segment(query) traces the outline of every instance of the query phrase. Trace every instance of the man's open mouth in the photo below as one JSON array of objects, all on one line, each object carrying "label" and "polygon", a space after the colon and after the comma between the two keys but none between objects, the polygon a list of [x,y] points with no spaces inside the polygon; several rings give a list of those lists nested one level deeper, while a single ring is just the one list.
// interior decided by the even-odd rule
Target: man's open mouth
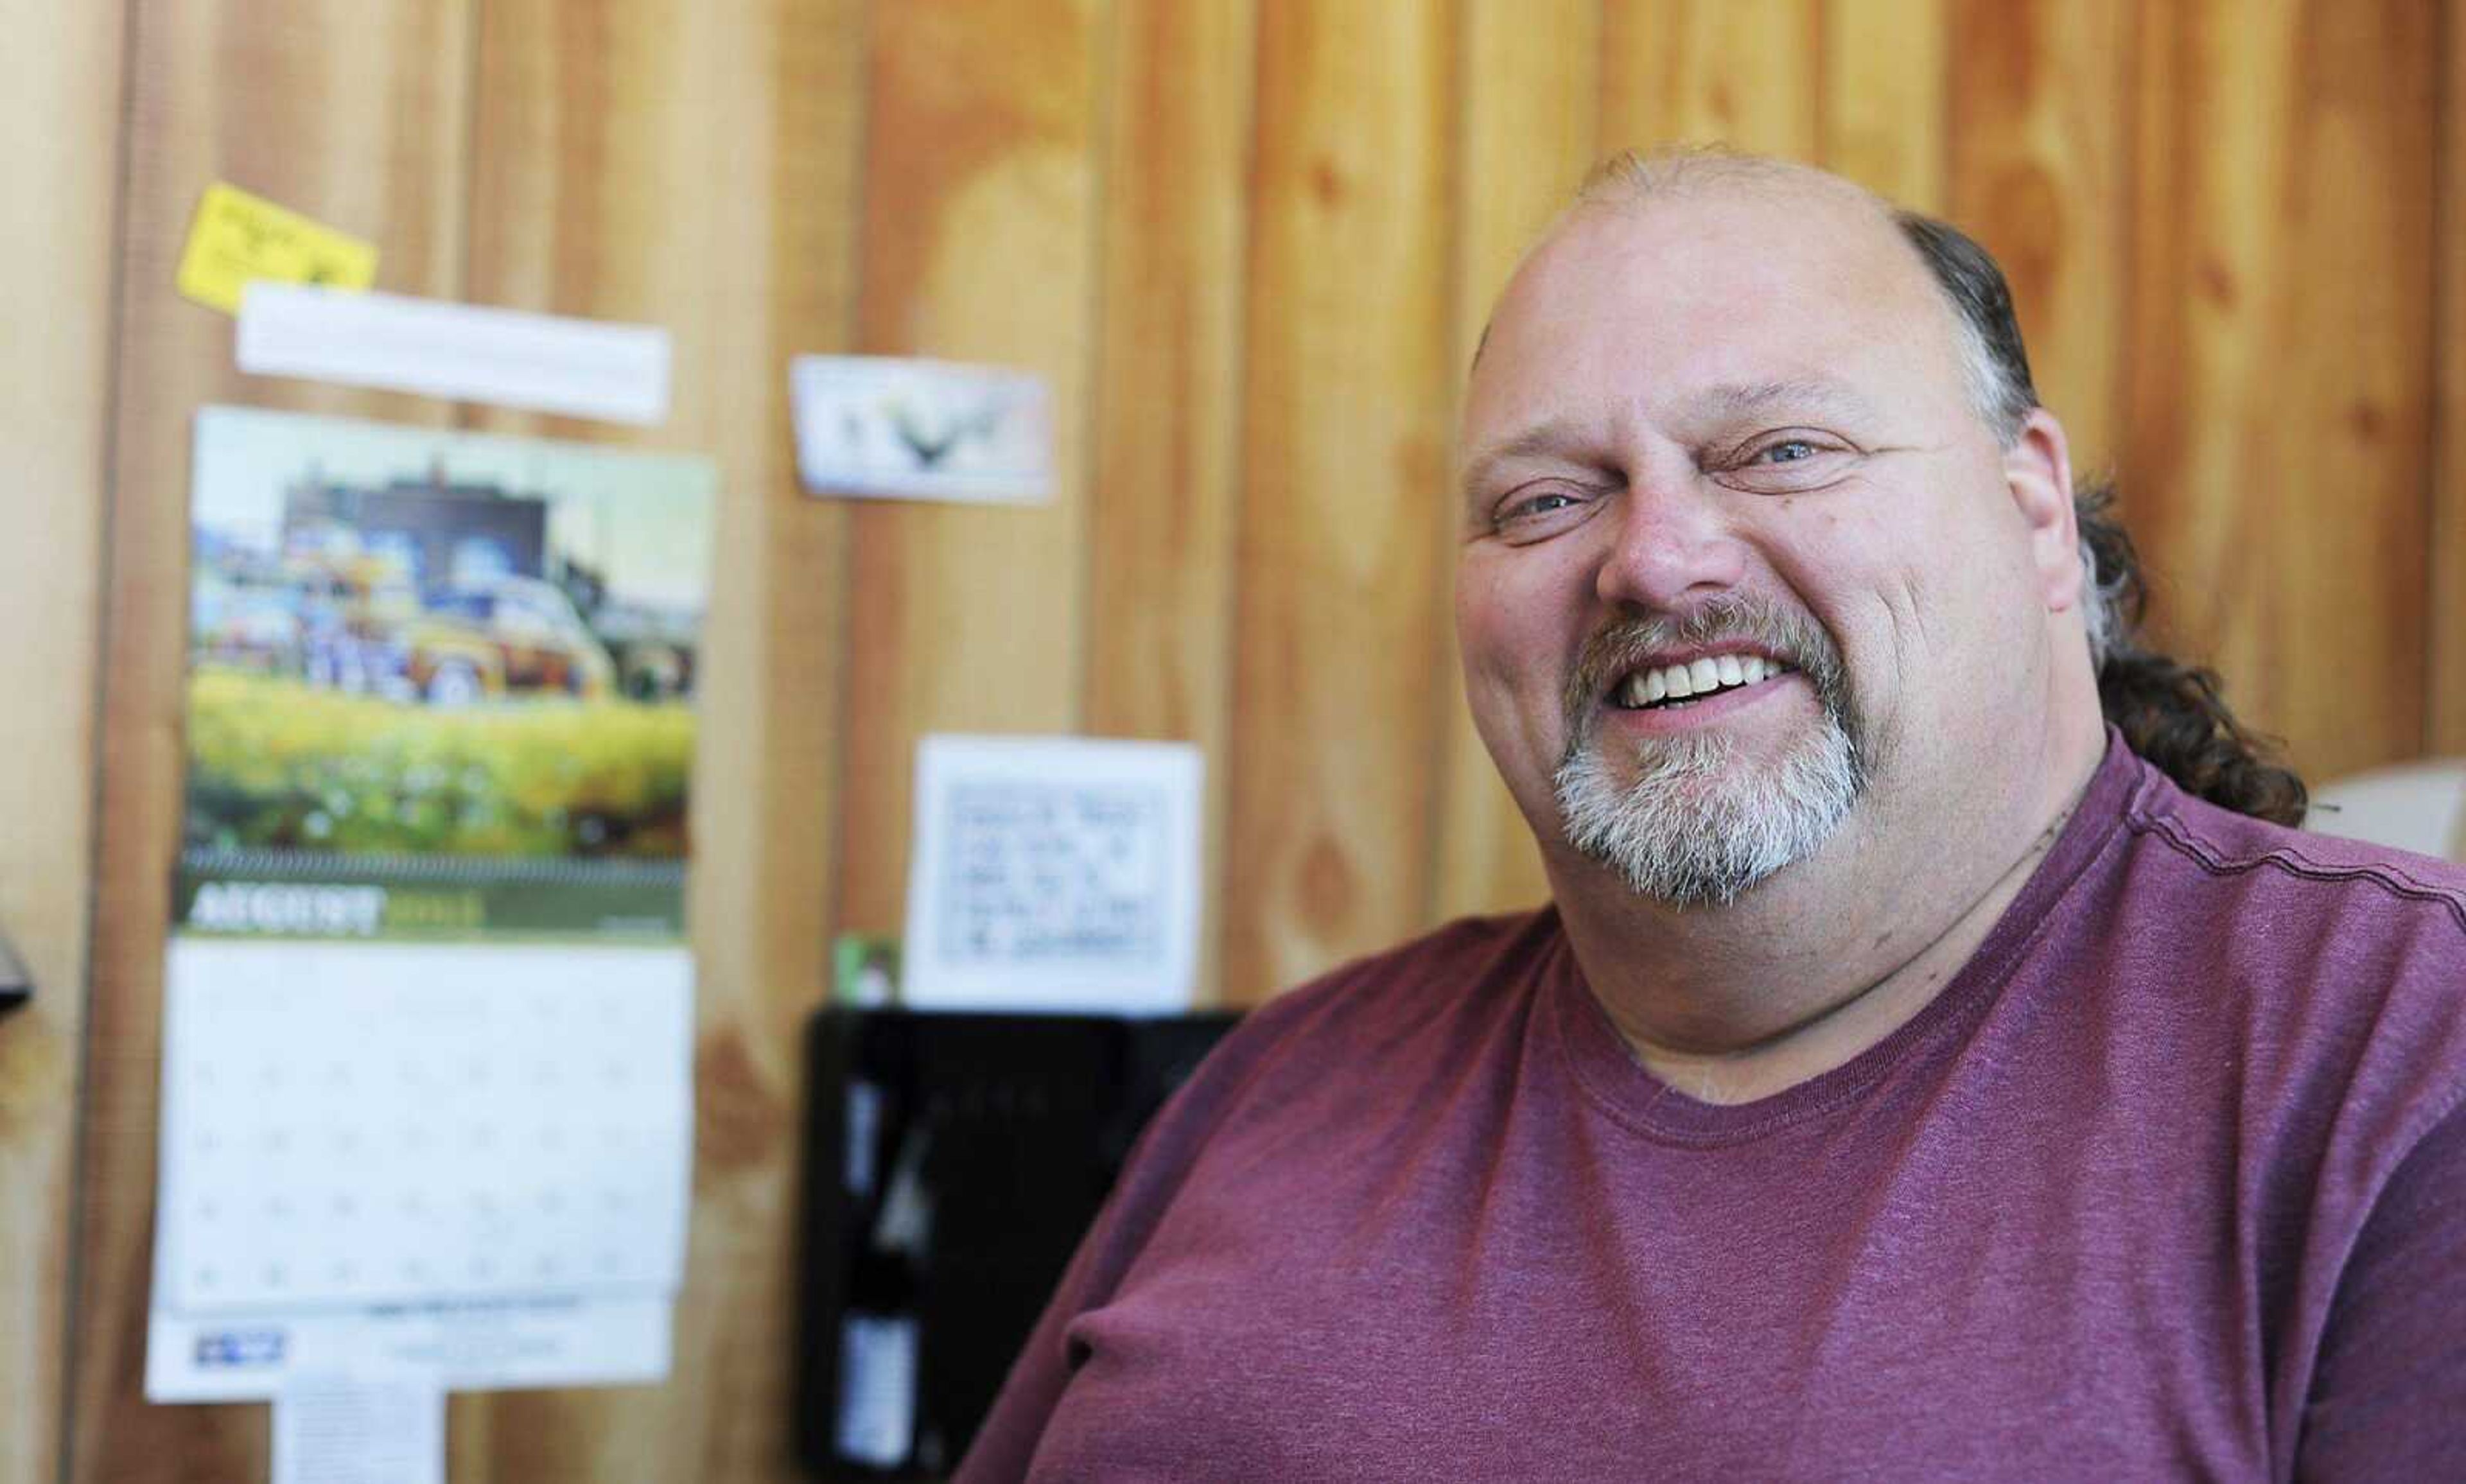
[{"label": "man's open mouth", "polygon": [[1683,706],[1727,690],[1754,685],[1792,669],[1779,661],[1753,654],[1727,654],[1678,663],[1636,670],[1609,688],[1609,704],[1625,709],[1655,709]]}]

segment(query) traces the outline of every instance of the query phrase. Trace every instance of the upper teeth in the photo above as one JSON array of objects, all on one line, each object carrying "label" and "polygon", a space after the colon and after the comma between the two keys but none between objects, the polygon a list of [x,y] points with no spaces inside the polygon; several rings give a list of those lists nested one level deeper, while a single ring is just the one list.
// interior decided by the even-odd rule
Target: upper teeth
[{"label": "upper teeth", "polygon": [[1668,699],[1680,699],[1759,682],[1785,671],[1787,666],[1756,655],[1726,654],[1630,674],[1620,688],[1619,704],[1630,708],[1653,704]]}]

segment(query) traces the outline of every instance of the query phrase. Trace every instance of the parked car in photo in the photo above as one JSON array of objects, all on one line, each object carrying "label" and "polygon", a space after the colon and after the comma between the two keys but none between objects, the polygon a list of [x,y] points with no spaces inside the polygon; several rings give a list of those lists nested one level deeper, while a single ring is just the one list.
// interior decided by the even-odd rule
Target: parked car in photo
[{"label": "parked car in photo", "polygon": [[191,593],[192,646],[196,660],[228,667],[280,675],[299,674],[303,664],[303,646],[300,594],[289,586],[232,580],[216,573],[201,573]]},{"label": "parked car in photo", "polygon": [[508,575],[483,585],[443,589],[428,595],[419,616],[403,623],[392,637],[403,653],[404,675],[413,689],[432,705],[456,706],[511,695],[556,691],[583,699],[599,699],[614,694],[617,670],[607,650],[560,588],[540,579]]}]

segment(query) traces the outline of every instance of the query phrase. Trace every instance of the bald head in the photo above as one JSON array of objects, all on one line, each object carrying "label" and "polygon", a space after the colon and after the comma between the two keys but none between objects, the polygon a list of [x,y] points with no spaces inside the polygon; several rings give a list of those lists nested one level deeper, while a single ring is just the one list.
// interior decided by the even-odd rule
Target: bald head
[{"label": "bald head", "polygon": [[[1535,254],[1584,214],[1638,210],[1724,194],[1827,198],[1845,212],[1891,227],[1927,273],[1947,314],[1966,386],[1979,416],[2007,443],[2038,401],[2006,282],[1990,254],[1949,223],[1907,210],[1843,177],[1799,163],[1713,146],[1650,151],[1622,150],[1594,166],[1567,207],[1536,245]],[[1491,336],[1486,324],[1474,356],[1476,367]]]}]

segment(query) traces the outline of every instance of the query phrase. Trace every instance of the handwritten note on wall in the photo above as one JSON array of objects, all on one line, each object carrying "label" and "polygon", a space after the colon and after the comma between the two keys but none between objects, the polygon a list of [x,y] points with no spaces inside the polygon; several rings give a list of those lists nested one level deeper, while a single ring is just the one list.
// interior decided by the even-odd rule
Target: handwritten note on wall
[{"label": "handwritten note on wall", "polygon": [[1189,1009],[1197,958],[1202,760],[1196,747],[1180,744],[1067,738],[932,736],[919,747],[915,847],[910,881],[906,999],[916,1007],[1172,1013]]}]

